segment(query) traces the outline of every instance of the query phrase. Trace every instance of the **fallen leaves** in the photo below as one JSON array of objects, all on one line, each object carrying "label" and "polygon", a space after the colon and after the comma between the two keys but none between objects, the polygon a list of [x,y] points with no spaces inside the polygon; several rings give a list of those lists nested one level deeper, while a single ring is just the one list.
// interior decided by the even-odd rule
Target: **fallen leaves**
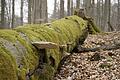
[{"label": "fallen leaves", "polygon": [[[60,72],[55,75],[55,80],[120,80],[120,49],[116,49],[118,50],[110,50],[102,51],[104,50],[93,52],[77,53],[73,53],[64,63],[60,69]],[[88,38],[87,38],[82,46],[86,48],[92,48],[104,45],[113,45],[117,43],[120,43],[120,32],[112,32],[112,33],[92,35],[89,35]]]}]

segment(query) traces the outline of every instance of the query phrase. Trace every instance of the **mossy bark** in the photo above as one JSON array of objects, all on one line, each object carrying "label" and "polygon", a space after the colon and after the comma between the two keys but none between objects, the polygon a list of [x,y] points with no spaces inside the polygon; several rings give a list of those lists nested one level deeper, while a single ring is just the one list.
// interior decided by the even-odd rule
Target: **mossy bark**
[{"label": "mossy bark", "polygon": [[[34,46],[32,46],[31,42],[38,41],[44,41],[53,42],[59,45],[66,45],[70,43],[69,48],[67,51],[70,52],[76,45],[85,40],[88,29],[88,25],[87,21],[84,21],[83,19],[76,16],[71,16],[53,22],[49,25],[45,24],[40,25],[38,24],[34,24],[21,26],[12,30],[0,30],[0,79],[3,80],[24,80],[28,79],[33,80],[52,80],[52,78],[62,58],[63,54],[61,53],[59,48],[53,49],[47,49],[46,58],[45,57],[46,61],[45,63],[42,63],[42,68],[39,63],[40,59],[39,52]],[[51,61],[50,58],[54,59],[55,63],[54,65],[51,65]]]}]

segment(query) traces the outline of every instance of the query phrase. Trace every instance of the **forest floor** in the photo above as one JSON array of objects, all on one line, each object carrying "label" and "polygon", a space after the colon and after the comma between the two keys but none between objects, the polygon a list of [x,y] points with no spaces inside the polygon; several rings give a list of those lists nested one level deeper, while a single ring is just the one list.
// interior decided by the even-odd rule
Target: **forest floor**
[{"label": "forest floor", "polygon": [[[60,70],[55,76],[55,80],[120,80],[120,47],[119,49],[107,50],[102,50],[102,49],[98,51],[91,52],[91,51],[88,52],[74,53],[68,58],[66,60],[62,66],[61,65]],[[89,35],[82,46],[88,48],[101,47],[99,46],[108,45],[113,46],[120,42],[120,32],[109,32],[109,33],[93,35]]]}]

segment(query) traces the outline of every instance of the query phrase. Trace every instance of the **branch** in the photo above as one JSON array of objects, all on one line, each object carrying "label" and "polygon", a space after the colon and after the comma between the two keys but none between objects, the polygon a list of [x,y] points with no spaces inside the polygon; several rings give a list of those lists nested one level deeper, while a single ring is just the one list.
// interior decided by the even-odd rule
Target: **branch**
[{"label": "branch", "polygon": [[89,52],[89,51],[93,52],[103,50],[113,50],[120,49],[120,43],[118,43],[112,46],[110,45],[105,46],[107,45],[105,45],[100,47],[92,48],[84,48],[80,46],[78,48],[78,53],[85,52]]}]

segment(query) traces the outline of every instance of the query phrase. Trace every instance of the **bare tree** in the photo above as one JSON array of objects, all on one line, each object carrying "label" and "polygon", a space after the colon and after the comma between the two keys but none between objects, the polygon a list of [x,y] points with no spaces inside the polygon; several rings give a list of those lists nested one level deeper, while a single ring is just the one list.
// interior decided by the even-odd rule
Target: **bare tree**
[{"label": "bare tree", "polygon": [[63,18],[64,16],[64,0],[60,0],[60,18]]},{"label": "bare tree", "polygon": [[57,17],[57,0],[54,0],[54,9],[53,13],[55,20]]},{"label": "bare tree", "polygon": [[48,22],[48,15],[47,4],[47,0],[43,0],[43,4],[45,5],[42,5],[42,9],[43,13],[42,14],[43,18],[41,19],[44,19],[44,23]]},{"label": "bare tree", "polygon": [[91,4],[91,0],[83,0],[83,6],[85,9],[86,15],[91,16],[91,7],[92,9]]},{"label": "bare tree", "polygon": [[28,0],[28,23],[31,24],[31,10],[32,6],[30,5],[32,5],[32,1],[30,0]]},{"label": "bare tree", "polygon": [[118,18],[117,16],[118,26],[117,24],[119,31],[120,29],[120,0],[118,0]]},{"label": "bare tree", "polygon": [[67,0],[67,16],[70,16],[70,0]]},{"label": "bare tree", "polygon": [[107,5],[108,1],[109,0],[105,0],[104,9],[104,20],[103,18],[104,22],[103,20],[104,28],[104,30],[107,31],[107,25],[106,22],[107,24],[108,14],[108,5],[107,7],[108,3]]},{"label": "bare tree", "polygon": [[91,4],[92,6],[92,11],[91,15],[94,20],[95,16],[95,0],[92,0]]},{"label": "bare tree", "polygon": [[4,28],[5,26],[5,3],[6,5],[5,0],[1,0],[1,27],[0,28]]},{"label": "bare tree", "polygon": [[96,22],[99,27],[101,23],[101,16],[100,18],[101,14],[100,11],[101,13],[100,8],[100,0],[97,0],[97,3],[96,14],[97,12],[96,17]]},{"label": "bare tree", "polygon": [[71,0],[71,15],[73,15],[73,0]]},{"label": "bare tree", "polygon": [[31,11],[32,15],[32,23],[39,24],[40,23],[44,23],[48,22],[48,17],[47,4],[47,0],[32,0],[32,13]]},{"label": "bare tree", "polygon": [[20,9],[21,19],[21,25],[23,25],[23,8],[24,4],[23,6],[24,2],[25,1],[21,0],[21,9],[20,7],[21,11]]},{"label": "bare tree", "polygon": [[15,0],[12,0],[12,24],[11,28],[14,28],[14,24],[15,14]]},{"label": "bare tree", "polygon": [[79,9],[80,7],[80,0],[76,0],[76,9]]},{"label": "bare tree", "polygon": [[111,26],[112,28],[111,23],[111,0],[108,0],[108,23],[107,21],[108,25],[108,31],[112,31],[112,30]]}]

